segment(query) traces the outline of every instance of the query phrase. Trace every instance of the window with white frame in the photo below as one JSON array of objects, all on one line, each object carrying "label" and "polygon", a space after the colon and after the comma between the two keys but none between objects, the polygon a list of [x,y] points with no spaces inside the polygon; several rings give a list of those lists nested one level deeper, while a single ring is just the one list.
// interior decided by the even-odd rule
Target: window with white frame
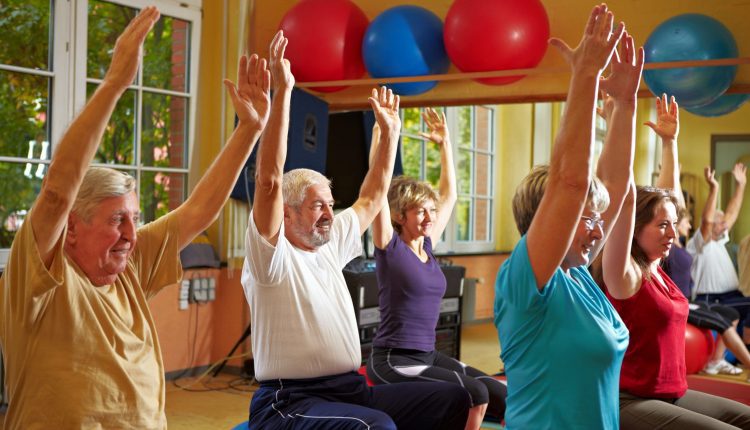
[{"label": "window with white frame", "polygon": [[0,268],[4,265],[10,245],[38,193],[56,144],[67,126],[99,84],[107,71],[115,41],[130,20],[144,7],[154,3],[163,14],[147,37],[141,67],[134,82],[118,102],[92,164],[126,171],[137,179],[143,221],[152,221],[182,203],[187,191],[189,159],[193,142],[200,24],[200,0],[190,0],[180,3],[171,1],[119,0],[113,1],[91,0],[7,0],[0,3],[0,32],[4,39],[0,47],[0,145]]},{"label": "window with white frame", "polygon": [[[453,145],[458,189],[458,200],[449,224],[444,235],[444,242],[437,251],[441,253],[455,252],[460,253],[485,252],[494,251],[494,173],[495,153],[494,136],[495,112],[493,108],[484,106],[462,106],[444,108]],[[402,109],[402,157],[404,174],[422,180],[429,181],[437,190],[440,174],[440,149],[434,144],[421,138],[418,133],[427,130],[421,116],[421,109],[417,108]]]}]

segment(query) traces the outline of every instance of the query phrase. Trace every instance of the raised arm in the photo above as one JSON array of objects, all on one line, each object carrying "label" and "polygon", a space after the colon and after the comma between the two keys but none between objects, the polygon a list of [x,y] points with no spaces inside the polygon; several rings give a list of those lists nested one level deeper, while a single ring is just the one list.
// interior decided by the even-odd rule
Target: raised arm
[{"label": "raised arm", "polygon": [[602,215],[604,223],[604,234],[602,239],[597,242],[589,258],[593,261],[606,242],[619,215],[623,201],[633,178],[633,161],[635,142],[634,138],[636,101],[644,60],[643,48],[636,49],[632,37],[625,32],[619,46],[619,53],[616,52],[611,62],[612,72],[608,78],[601,81],[602,93],[604,94],[607,128],[603,150],[597,165],[597,175],[607,188],[611,203]]},{"label": "raised arm", "polygon": [[537,288],[541,289],[560,265],[571,243],[584,206],[592,177],[593,139],[593,121],[600,75],[607,64],[624,29],[621,23],[612,34],[613,14],[607,11],[605,4],[593,8],[579,46],[573,49],[559,39],[551,39],[550,43],[558,50],[571,67],[571,80],[567,98],[565,112],[553,150],[546,189],[527,234],[527,245],[530,262],[537,281]]},{"label": "raised arm", "polygon": [[[384,249],[392,238],[393,234],[393,227],[391,223],[390,207],[388,202],[387,193],[383,196],[382,205],[380,210],[373,221],[371,227],[374,246],[380,249]],[[369,166],[372,167],[374,159],[379,152],[379,146],[381,133],[377,121],[373,127],[369,158]]]},{"label": "raised arm", "polygon": [[660,137],[662,145],[662,151],[661,168],[656,181],[656,186],[660,188],[670,189],[674,190],[681,206],[685,208],[685,203],[683,198],[680,180],[680,172],[678,158],[677,138],[679,134],[679,107],[673,95],[668,102],[666,94],[662,94],[662,98],[656,98],[657,124],[649,121],[644,124],[648,126]]},{"label": "raised arm", "polygon": [[399,96],[393,94],[391,90],[381,87],[380,91],[373,89],[369,101],[373,109],[377,123],[380,129],[380,137],[377,150],[370,167],[361,187],[359,196],[352,207],[356,212],[360,226],[360,232],[364,232],[369,226],[382,207],[383,201],[386,197],[393,171],[401,124],[399,113]]},{"label": "raised arm", "polygon": [[287,152],[287,142],[291,94],[295,81],[289,61],[283,57],[288,41],[283,35],[283,31],[279,31],[275,36],[270,45],[270,68],[272,77],[273,95],[270,117],[258,151],[256,175],[255,195],[253,205],[253,218],[260,234],[272,244],[276,244],[283,219],[283,199],[282,192],[283,170]]},{"label": "raised arm", "polygon": [[60,238],[87,169],[95,153],[107,124],[119,98],[133,81],[137,72],[142,52],[142,46],[147,34],[159,17],[159,12],[155,7],[151,6],[142,10],[130,23],[116,41],[111,64],[100,85],[66,131],[55,152],[41,188],[40,194],[29,217],[38,249],[42,259],[48,268],[51,263],[53,248]]},{"label": "raised arm", "polygon": [[244,55],[240,58],[237,85],[228,80],[224,82],[239,120],[238,124],[219,155],[198,183],[189,198],[169,216],[176,216],[180,227],[179,242],[180,249],[185,247],[217,218],[257,141],[268,120],[270,101],[270,74],[266,67],[266,61],[253,54],[249,60]]},{"label": "raised arm", "polygon": [[446,227],[449,220],[457,199],[457,189],[455,167],[453,160],[453,152],[446,119],[444,112],[439,113],[428,107],[422,114],[424,120],[430,133],[420,132],[421,136],[437,144],[440,150],[441,158],[441,171],[439,181],[439,200],[436,204],[437,214],[437,218],[434,222],[433,232],[431,236],[432,243],[436,244],[439,240]]},{"label": "raised arm", "polygon": [[747,178],[747,167],[741,163],[736,163],[732,171],[735,182],[735,190],[729,202],[726,207],[725,214],[725,221],[727,226],[727,230],[731,230],[738,217],[742,204]]},{"label": "raised arm", "polygon": [[715,171],[708,166],[704,167],[704,177],[709,186],[709,191],[704,208],[702,216],[700,229],[701,235],[706,243],[712,238],[712,229],[715,215],[718,189],[718,183],[714,177]]}]

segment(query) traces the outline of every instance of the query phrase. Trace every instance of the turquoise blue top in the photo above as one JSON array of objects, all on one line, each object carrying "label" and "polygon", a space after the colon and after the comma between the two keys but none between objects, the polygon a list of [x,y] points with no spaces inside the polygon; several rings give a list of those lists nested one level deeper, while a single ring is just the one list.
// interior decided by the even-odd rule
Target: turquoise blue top
[{"label": "turquoise blue top", "polygon": [[500,268],[496,281],[495,318],[508,384],[507,408],[505,418],[508,429],[619,429],[619,385],[620,369],[629,338],[627,328],[585,267],[570,268],[569,276],[559,267],[541,291],[537,289],[527,250],[526,236],[523,236],[508,259]]}]

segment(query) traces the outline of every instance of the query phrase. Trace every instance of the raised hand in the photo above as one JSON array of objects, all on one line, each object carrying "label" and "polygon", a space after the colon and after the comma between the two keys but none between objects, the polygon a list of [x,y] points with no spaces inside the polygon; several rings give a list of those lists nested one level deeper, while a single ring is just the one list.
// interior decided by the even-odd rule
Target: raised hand
[{"label": "raised hand", "polygon": [[558,50],[563,57],[571,66],[574,73],[581,73],[587,71],[594,73],[600,73],[607,65],[614,50],[624,31],[624,24],[620,22],[613,32],[613,15],[604,3],[593,8],[581,40],[576,48],[572,49],[563,40],[556,38],[551,38],[549,43]]},{"label": "raised hand", "polygon": [[128,25],[116,40],[112,60],[109,68],[103,79],[104,82],[113,85],[121,91],[124,91],[134,81],[142,55],[144,41],[148,33],[159,18],[160,14],[158,10],[154,6],[150,6],[143,9]]},{"label": "raised hand", "polygon": [[707,165],[704,169],[704,176],[706,180],[706,181],[711,188],[715,188],[718,187],[718,183],[715,178],[714,175],[715,175],[715,171],[708,166]]},{"label": "raised hand", "polygon": [[643,123],[648,126],[664,141],[674,140],[678,137],[679,131],[679,107],[673,95],[668,102],[666,94],[662,94],[662,98],[656,98],[657,120],[656,124],[650,121]]},{"label": "raised hand", "polygon": [[642,46],[636,50],[632,36],[624,31],[619,44],[619,50],[614,50],[614,58],[610,61],[611,73],[608,77],[600,81],[600,87],[611,97],[618,103],[622,102],[635,103],[636,98],[639,87],[644,61],[644,52]]},{"label": "raised hand", "polygon": [[288,43],[288,39],[284,37],[283,30],[279,30],[272,40],[269,50],[269,57],[270,69],[272,77],[272,83],[274,91],[283,90],[288,90],[292,89],[295,83],[295,79],[291,71],[290,61],[284,57],[285,49]]},{"label": "raised hand", "polygon": [[392,135],[400,133],[401,123],[399,112],[399,107],[400,99],[398,95],[394,95],[392,91],[384,86],[379,89],[373,88],[371,97],[368,99],[372,107],[377,123],[380,128],[381,132],[387,135]]},{"label": "raised hand", "polygon": [[270,109],[270,86],[271,76],[265,59],[260,59],[254,54],[248,59],[245,55],[241,57],[238,68],[238,82],[237,86],[228,79],[223,80],[241,124],[247,124],[263,129],[268,121]]},{"label": "raised hand", "polygon": [[429,130],[429,133],[423,132],[419,132],[419,135],[441,146],[447,142],[449,142],[449,132],[444,112],[439,113],[431,108],[428,108],[422,112],[422,117]]},{"label": "raised hand", "polygon": [[732,173],[738,185],[742,185],[742,186],[746,185],[747,177],[747,167],[742,163],[736,163],[732,170]]}]

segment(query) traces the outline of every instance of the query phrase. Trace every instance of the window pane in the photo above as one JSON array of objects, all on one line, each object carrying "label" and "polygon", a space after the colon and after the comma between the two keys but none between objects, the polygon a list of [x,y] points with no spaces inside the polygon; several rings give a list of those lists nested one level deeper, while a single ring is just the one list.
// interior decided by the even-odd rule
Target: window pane
[{"label": "window pane", "polygon": [[423,141],[418,139],[402,136],[401,143],[402,141],[402,160],[404,175],[414,178],[421,178],[422,149]]},{"label": "window pane", "polygon": [[0,136],[0,156],[6,156],[47,159],[49,155],[48,112],[49,107],[48,88],[51,84],[50,79],[46,77],[20,73],[0,71]]},{"label": "window pane", "polygon": [[[105,130],[103,138],[95,156],[95,162],[101,163],[134,165],[135,161],[135,131],[136,91],[132,90],[127,90],[120,99]],[[97,86],[92,84],[87,84],[87,99],[92,95]]]},{"label": "window pane", "polygon": [[140,200],[142,213],[141,217],[144,222],[150,222],[166,214],[170,211],[175,209],[184,201],[187,182],[185,173],[167,173],[159,172],[145,171],[141,173],[140,194]]},{"label": "window pane", "polygon": [[473,240],[480,241],[489,241],[490,200],[486,199],[474,199],[474,235]]},{"label": "window pane", "polygon": [[438,188],[441,168],[440,150],[436,144],[430,141],[426,141],[424,144],[426,145],[426,175],[425,180],[431,183],[434,187]]},{"label": "window pane", "polygon": [[466,241],[470,240],[470,216],[469,218],[471,202],[469,198],[462,197],[459,198],[455,209],[456,229],[456,240],[462,241]]},{"label": "window pane", "polygon": [[130,21],[137,13],[136,9],[130,8],[101,1],[91,0],[88,4],[87,78],[103,79],[111,60],[111,55],[117,38],[122,32]]},{"label": "window pane", "polygon": [[472,107],[468,106],[458,107],[458,138],[456,142],[459,147],[472,147]]},{"label": "window pane", "polygon": [[470,194],[472,189],[471,184],[472,152],[468,150],[459,149],[458,153],[457,168],[457,173],[456,171],[458,186],[458,194]]},{"label": "window pane", "polygon": [[7,0],[0,2],[0,31],[3,40],[0,44],[0,63],[40,70],[51,70],[50,35],[51,0]]},{"label": "window pane", "polygon": [[490,146],[490,135],[492,116],[492,111],[486,107],[480,106],[475,106],[475,145],[477,149],[484,150],[488,150]]},{"label": "window pane", "polygon": [[141,140],[141,164],[145,166],[174,167],[181,168],[187,167],[188,99],[181,97],[150,93],[145,92],[143,96],[142,117],[143,122]]},{"label": "window pane", "polygon": [[475,168],[474,181],[475,185],[474,194],[484,196],[489,196],[491,193],[491,162],[492,158],[490,155],[479,153],[475,153]]},{"label": "window pane", "polygon": [[190,23],[185,21],[170,17],[162,16],[147,37],[144,46],[143,86],[147,86],[176,91],[185,92],[188,86],[189,50],[190,46],[189,41]]},{"label": "window pane", "polygon": [[420,108],[409,108],[407,109],[402,109],[402,133],[417,135],[421,130],[421,123]]},{"label": "window pane", "polygon": [[35,163],[0,163],[0,248],[9,248],[17,231],[40,190],[43,177],[47,169],[46,165]]}]

